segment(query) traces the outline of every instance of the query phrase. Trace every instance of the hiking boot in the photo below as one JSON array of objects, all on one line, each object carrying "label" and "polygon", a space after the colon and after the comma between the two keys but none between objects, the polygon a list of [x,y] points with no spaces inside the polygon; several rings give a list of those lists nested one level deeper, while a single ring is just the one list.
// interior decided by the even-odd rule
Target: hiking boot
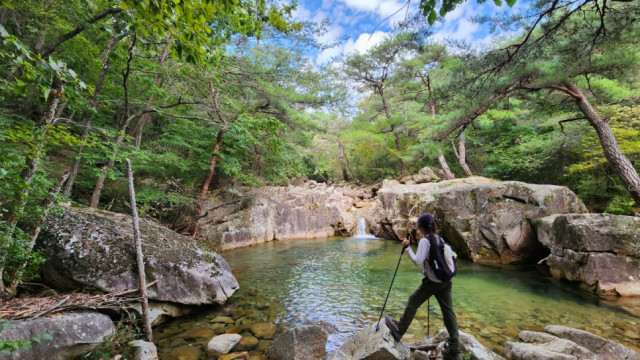
[{"label": "hiking boot", "polygon": [[463,360],[461,353],[461,351],[457,348],[451,348],[447,345],[444,350],[442,350],[441,354],[443,359],[446,360]]},{"label": "hiking boot", "polygon": [[402,335],[400,332],[399,328],[396,321],[392,319],[389,315],[385,315],[385,322],[387,327],[390,331],[393,337],[396,341],[401,341]]}]

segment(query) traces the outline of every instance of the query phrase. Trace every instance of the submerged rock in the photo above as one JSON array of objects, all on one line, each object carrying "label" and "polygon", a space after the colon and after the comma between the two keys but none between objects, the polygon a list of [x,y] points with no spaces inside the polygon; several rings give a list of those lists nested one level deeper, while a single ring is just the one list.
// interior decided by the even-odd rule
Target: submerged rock
[{"label": "submerged rock", "polygon": [[316,325],[300,325],[285,332],[277,337],[272,343],[268,351],[268,356],[270,360],[313,360],[323,358],[326,354],[327,333],[322,326]]},{"label": "submerged rock", "polygon": [[207,345],[206,349],[208,354],[215,355],[220,355],[227,354],[239,343],[242,338],[242,336],[238,334],[225,334],[214,337],[210,340]]},{"label": "submerged rock", "polygon": [[130,341],[129,345],[133,351],[133,356],[132,360],[157,360],[158,358],[157,349],[155,345],[151,342],[140,340]]},{"label": "submerged rock", "polygon": [[508,360],[631,360],[640,360],[640,355],[620,344],[582,330],[562,326],[550,325],[545,328],[545,333],[526,331],[522,331],[519,336],[521,342],[506,342],[503,351]]},{"label": "submerged rock", "polygon": [[[102,342],[105,337],[114,333],[115,328],[109,316],[93,312],[62,313],[51,317],[34,319],[34,320],[9,321],[3,324],[3,328],[0,334],[0,341],[13,340],[24,340],[38,337],[41,341],[32,341],[30,350],[22,348],[8,355],[2,354],[0,358],[9,360],[32,359],[62,360],[74,356],[86,353]],[[49,335],[51,339],[47,340]]]},{"label": "submerged rock", "polygon": [[551,216],[540,219],[535,225],[541,243],[550,250],[551,254],[546,261],[554,278],[580,282],[581,286],[599,295],[640,296],[640,217],[605,214],[568,214]]},{"label": "submerged rock", "polygon": [[[65,207],[61,212],[48,217],[46,227],[38,239],[38,246],[44,250],[46,260],[42,267],[42,273],[45,280],[55,288],[64,289],[89,288],[104,292],[118,292],[138,288],[138,281],[135,246],[130,216],[97,210]],[[149,299],[192,305],[210,304],[214,303],[223,304],[239,287],[228,264],[219,254],[201,249],[194,239],[176,233],[151,220],[140,219],[140,228],[147,281],[158,280],[158,284],[148,289]]]}]

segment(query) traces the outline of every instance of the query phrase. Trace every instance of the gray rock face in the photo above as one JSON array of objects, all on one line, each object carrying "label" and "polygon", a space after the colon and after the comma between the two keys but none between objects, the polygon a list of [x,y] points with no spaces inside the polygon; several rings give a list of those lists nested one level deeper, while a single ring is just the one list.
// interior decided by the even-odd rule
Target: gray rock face
[{"label": "gray rock face", "polygon": [[132,347],[134,352],[132,360],[158,360],[157,348],[153,343],[141,340],[136,340],[129,343],[129,346]]},{"label": "gray rock face", "polygon": [[372,212],[370,208],[377,205],[371,198],[371,192],[364,189],[346,185],[342,187],[330,186],[309,181],[301,186],[244,188],[221,197],[205,206],[205,210],[209,209],[208,215],[198,222],[198,232],[205,236],[209,245],[223,249],[230,249],[275,240],[318,238],[353,234],[357,226],[358,219]]},{"label": "gray rock face", "polygon": [[[95,210],[66,207],[62,212],[48,217],[46,227],[38,239],[39,245],[45,252],[46,261],[42,268],[43,278],[53,286],[60,289],[92,288],[105,292],[117,292],[138,288],[138,281],[134,242],[130,216]],[[200,249],[193,239],[176,233],[150,220],[140,219],[140,227],[147,282],[158,280],[158,284],[147,289],[150,300],[164,301],[190,305],[196,305],[216,303],[223,304],[239,287],[227,263],[219,254]]]},{"label": "gray rock face", "polygon": [[506,342],[503,351],[508,360],[513,360],[636,360],[640,360],[640,355],[621,345],[585,331],[562,326],[549,325],[545,329],[545,333],[522,331],[519,335],[521,342]]},{"label": "gray rock face", "polygon": [[322,326],[316,325],[300,325],[295,328],[287,331],[276,338],[271,345],[268,351],[268,356],[270,360],[313,360],[323,358],[326,354],[325,350],[327,339],[327,333]]},{"label": "gray rock face", "polygon": [[[372,222],[376,223],[386,218],[392,222],[395,230],[401,235],[405,235],[411,229],[416,227],[411,223],[414,223],[419,215],[426,212],[434,213],[436,200],[441,193],[449,189],[460,186],[470,186],[490,184],[495,183],[493,180],[481,177],[471,177],[437,182],[416,184],[401,184],[397,181],[393,180],[386,180],[382,182],[382,186],[376,192],[376,200],[380,203],[372,217]],[[390,237],[390,233],[385,236]]]},{"label": "gray rock face", "polygon": [[507,181],[501,183],[457,186],[439,193],[434,207],[437,221],[445,238],[452,243],[455,249],[471,258],[475,262],[488,264],[533,262],[539,259],[544,250],[538,241],[533,227],[531,223],[541,218],[553,214],[586,212],[585,206],[573,192],[565,187],[549,185],[538,185]]},{"label": "gray rock face", "polygon": [[327,360],[409,360],[411,356],[409,348],[404,343],[395,341],[386,325],[382,322],[380,325],[380,329],[377,333],[374,325],[361,331],[348,339],[336,350],[328,355]]},{"label": "gray rock face", "polygon": [[52,340],[44,340],[40,343],[32,341],[30,350],[21,349],[9,355],[1,355],[0,358],[13,360],[24,359],[35,359],[62,360],[70,356],[80,355],[92,349],[102,342],[105,337],[114,333],[115,328],[109,316],[91,312],[80,312],[76,313],[68,313],[49,318],[41,318],[23,321],[10,321],[4,324],[4,328],[0,335],[0,340],[23,340],[38,337],[42,339],[44,334],[52,335]]},{"label": "gray rock face", "polygon": [[594,293],[604,296],[614,295],[623,296],[640,296],[640,218],[620,215],[600,214],[568,214],[545,217],[536,222],[536,228],[541,244],[550,249],[551,254],[547,260],[552,275],[556,278],[579,282],[585,288]]}]

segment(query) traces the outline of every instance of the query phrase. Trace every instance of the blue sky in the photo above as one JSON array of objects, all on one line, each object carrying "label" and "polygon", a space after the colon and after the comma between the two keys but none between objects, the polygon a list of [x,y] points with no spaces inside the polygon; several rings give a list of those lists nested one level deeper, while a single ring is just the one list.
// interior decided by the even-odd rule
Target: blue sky
[{"label": "blue sky", "polygon": [[[319,64],[329,63],[333,57],[358,52],[362,53],[379,42],[392,32],[392,24],[404,18],[406,12],[406,8],[392,16],[405,5],[405,1],[401,0],[299,0],[298,7],[294,15],[298,20],[310,20],[319,22],[326,18],[331,20],[332,24],[328,33],[318,38],[326,42],[344,39],[339,46],[324,51],[318,54],[315,60]],[[504,4],[501,8],[495,6],[491,0],[483,4],[479,4],[474,0],[469,0],[460,5],[452,12],[447,15],[444,23],[437,22],[434,26],[436,33],[434,37],[437,40],[453,39],[469,41],[474,44],[489,44],[492,39],[487,26],[471,22],[470,18],[477,15],[487,15],[507,8]],[[417,9],[418,0],[410,1],[411,10]],[[391,18],[383,22],[389,15]]]}]

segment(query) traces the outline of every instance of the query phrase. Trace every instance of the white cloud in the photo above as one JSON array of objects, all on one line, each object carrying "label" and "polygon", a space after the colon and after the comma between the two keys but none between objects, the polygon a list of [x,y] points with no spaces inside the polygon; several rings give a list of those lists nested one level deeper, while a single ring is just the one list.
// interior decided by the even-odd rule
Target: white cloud
[{"label": "white cloud", "polygon": [[389,33],[381,31],[375,31],[373,34],[365,33],[360,34],[355,42],[352,41],[345,44],[344,53],[349,54],[355,50],[360,54],[367,52],[370,48],[374,47],[388,37]]},{"label": "white cloud", "polygon": [[449,39],[466,41],[474,45],[487,45],[491,40],[490,34],[482,38],[478,38],[478,33],[481,29],[481,25],[472,21],[471,18],[482,13],[481,5],[471,1],[467,1],[462,4],[457,6],[455,10],[446,15],[444,23],[437,24],[434,28],[434,35],[431,37],[436,41],[441,41]]}]

